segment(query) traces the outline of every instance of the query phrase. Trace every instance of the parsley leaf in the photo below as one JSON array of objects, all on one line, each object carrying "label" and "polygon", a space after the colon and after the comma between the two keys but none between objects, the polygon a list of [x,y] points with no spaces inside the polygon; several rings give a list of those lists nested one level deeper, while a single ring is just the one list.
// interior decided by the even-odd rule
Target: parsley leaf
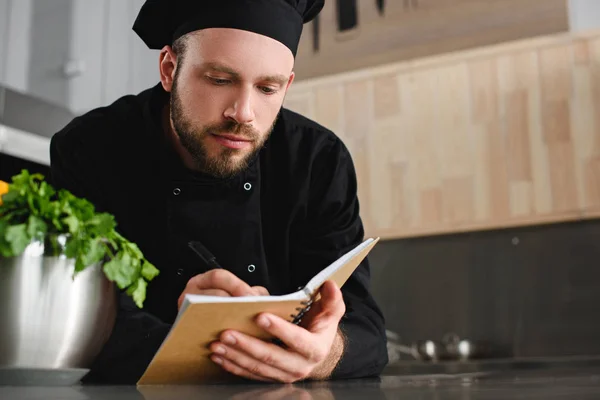
[{"label": "parsley leaf", "polygon": [[18,224],[20,225],[9,226],[7,227],[5,235],[6,240],[10,243],[11,251],[14,253],[20,253],[24,251],[27,246],[30,242],[30,239],[27,233],[27,224]]},{"label": "parsley leaf", "polygon": [[[66,239],[63,252],[66,257],[74,260],[74,272],[80,272],[92,265],[102,262],[105,276],[133,298],[138,307],[143,308],[148,283],[158,275],[159,271],[144,256],[141,250],[136,244],[129,241],[117,231],[117,224],[112,214],[96,212],[94,205],[86,199],[77,197],[65,189],[57,190],[44,180],[44,176],[40,174],[31,174],[26,170],[22,170],[20,174],[12,177],[8,192],[2,195],[0,205],[0,254],[4,257],[19,256],[32,241],[41,239],[48,235],[63,235]],[[51,240],[49,246],[54,248],[60,245]],[[57,249],[50,255],[56,255]]]},{"label": "parsley leaf", "polygon": [[147,286],[147,282],[142,278],[138,278],[132,286],[127,290],[127,294],[133,297],[133,299],[138,306],[138,307],[142,307],[139,305],[144,301]]},{"label": "parsley leaf", "polygon": [[112,260],[105,264],[104,270],[108,278],[116,283],[120,289],[124,289],[135,283],[138,274],[132,259],[126,252],[119,257]]},{"label": "parsley leaf", "polygon": [[12,249],[10,244],[6,238],[7,229],[9,226],[8,222],[0,219],[0,255],[4,257],[9,257],[12,253]]},{"label": "parsley leaf", "polygon": [[141,273],[144,278],[149,281],[153,280],[153,278],[157,276],[159,273],[158,269],[147,261],[144,261]]},{"label": "parsley leaf", "polygon": [[27,233],[29,238],[41,237],[47,233],[47,225],[44,220],[39,217],[35,215],[30,215],[28,222],[27,229]]}]

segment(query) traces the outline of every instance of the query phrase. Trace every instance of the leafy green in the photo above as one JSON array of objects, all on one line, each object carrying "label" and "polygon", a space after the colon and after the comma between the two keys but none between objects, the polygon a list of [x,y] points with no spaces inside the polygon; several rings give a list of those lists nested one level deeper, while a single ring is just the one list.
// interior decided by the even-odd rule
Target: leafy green
[{"label": "leafy green", "polygon": [[16,225],[8,226],[6,230],[5,237],[10,245],[10,249],[13,253],[18,254],[22,253],[30,242],[30,238],[27,233],[27,225],[24,223]]},{"label": "leafy green", "polygon": [[137,245],[129,241],[116,230],[117,224],[113,215],[96,212],[94,205],[86,199],[76,197],[66,189],[56,190],[44,180],[44,176],[40,174],[30,174],[26,169],[9,181],[9,191],[0,197],[0,256],[9,257],[20,255],[33,240],[40,240],[48,234],[64,234],[66,238],[64,255],[75,260],[75,274],[92,265],[103,262],[103,271],[107,278],[133,298],[138,307],[142,308],[146,297],[147,284],[159,274],[158,269],[146,259]]},{"label": "leafy green", "polygon": [[11,254],[12,252],[11,245],[6,238],[6,233],[9,226],[8,222],[4,221],[0,218],[0,255]]},{"label": "leafy green", "polygon": [[136,303],[143,300],[145,297],[146,290],[147,286],[147,282],[141,277],[139,277],[132,286],[130,286],[127,290],[127,294],[133,297],[133,298]]},{"label": "leafy green", "polygon": [[153,280],[158,274],[159,271],[151,264],[149,262],[145,261],[143,262],[141,274],[143,278],[149,281]]},{"label": "leafy green", "polygon": [[47,225],[41,217],[34,215],[30,215],[28,220],[27,229],[27,233],[29,237],[33,237],[44,236],[47,232]]}]

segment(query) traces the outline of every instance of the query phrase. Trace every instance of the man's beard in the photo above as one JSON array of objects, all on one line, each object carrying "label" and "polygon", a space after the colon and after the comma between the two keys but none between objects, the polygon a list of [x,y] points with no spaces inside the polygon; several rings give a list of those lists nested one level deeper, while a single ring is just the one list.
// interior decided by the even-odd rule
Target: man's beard
[{"label": "man's beard", "polygon": [[[274,127],[275,121],[264,136],[250,126],[240,124],[233,120],[229,120],[219,124],[208,125],[197,128],[187,118],[177,90],[177,77],[173,83],[170,102],[172,119],[175,132],[178,136],[182,145],[192,157],[198,170],[218,178],[228,178],[246,169],[251,161],[261,150]],[[234,160],[234,156],[241,150],[223,147],[218,155],[213,156],[209,154],[204,142],[209,135],[222,133],[233,134],[245,140],[250,140],[253,149],[242,158]]]}]

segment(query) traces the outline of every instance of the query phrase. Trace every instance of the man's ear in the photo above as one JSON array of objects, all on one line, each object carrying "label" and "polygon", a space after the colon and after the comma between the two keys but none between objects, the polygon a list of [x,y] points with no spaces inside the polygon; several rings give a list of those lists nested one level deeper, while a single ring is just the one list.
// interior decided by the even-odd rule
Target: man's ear
[{"label": "man's ear", "polygon": [[159,63],[160,79],[163,87],[166,92],[171,92],[175,75],[175,71],[177,67],[177,57],[170,46],[166,46],[161,49],[159,59]]},{"label": "man's ear", "polygon": [[295,72],[293,71],[292,71],[286,87],[286,91],[288,90],[294,80],[295,76]]}]

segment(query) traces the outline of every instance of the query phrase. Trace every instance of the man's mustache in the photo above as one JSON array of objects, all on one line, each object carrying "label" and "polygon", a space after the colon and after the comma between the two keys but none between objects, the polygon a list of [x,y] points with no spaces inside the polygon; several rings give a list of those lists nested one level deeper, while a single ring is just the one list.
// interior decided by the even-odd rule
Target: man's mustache
[{"label": "man's mustache", "polygon": [[219,134],[223,133],[235,135],[247,140],[256,140],[261,136],[255,129],[248,125],[238,123],[234,121],[226,121],[220,124],[210,126],[206,128],[206,132],[210,133]]}]

